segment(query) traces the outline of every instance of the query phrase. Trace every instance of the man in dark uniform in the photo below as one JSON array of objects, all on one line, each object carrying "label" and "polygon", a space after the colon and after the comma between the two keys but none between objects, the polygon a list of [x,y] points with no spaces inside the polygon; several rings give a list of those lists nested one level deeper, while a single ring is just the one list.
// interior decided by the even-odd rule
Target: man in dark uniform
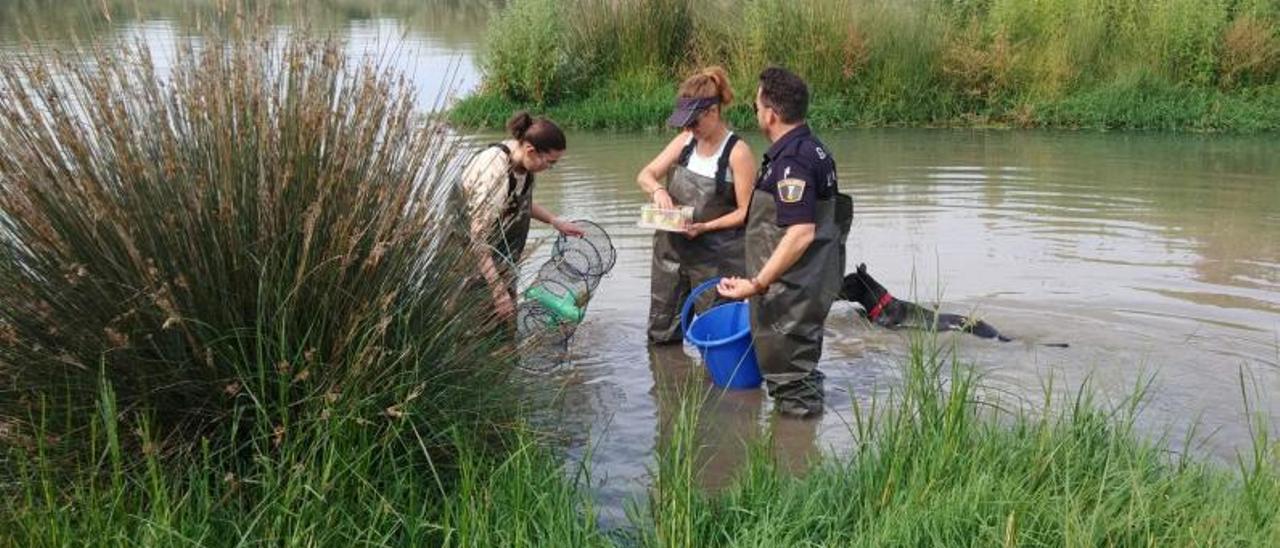
[{"label": "man in dark uniform", "polygon": [[749,278],[725,278],[718,289],[724,298],[749,299],[752,333],[757,357],[776,409],[785,415],[803,417],[822,412],[824,375],[817,369],[822,347],[823,328],[830,309],[839,292],[844,268],[844,244],[852,214],[852,201],[839,194],[834,160],[825,146],[811,132],[805,121],[809,99],[807,86],[801,78],[785,69],[772,67],[762,71],[755,101],[757,120],[772,146],[765,154],[748,213],[746,236],[746,265]]}]

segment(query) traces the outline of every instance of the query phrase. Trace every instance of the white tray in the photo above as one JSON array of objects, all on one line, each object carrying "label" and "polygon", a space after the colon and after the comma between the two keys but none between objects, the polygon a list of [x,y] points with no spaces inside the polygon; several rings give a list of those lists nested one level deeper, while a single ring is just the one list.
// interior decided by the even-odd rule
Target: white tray
[{"label": "white tray", "polygon": [[692,219],[693,207],[686,206],[670,209],[661,209],[650,204],[642,207],[640,213],[640,219],[636,226],[644,228],[672,232],[683,232]]}]

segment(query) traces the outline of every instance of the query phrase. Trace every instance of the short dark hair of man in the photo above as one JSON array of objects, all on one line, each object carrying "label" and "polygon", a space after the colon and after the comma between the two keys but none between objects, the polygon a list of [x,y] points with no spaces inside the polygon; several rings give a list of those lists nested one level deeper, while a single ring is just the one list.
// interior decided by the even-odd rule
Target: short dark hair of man
[{"label": "short dark hair of man", "polygon": [[808,87],[804,80],[797,75],[781,67],[772,66],[763,70],[759,77],[762,104],[776,111],[783,123],[794,124],[806,119],[809,100]]}]

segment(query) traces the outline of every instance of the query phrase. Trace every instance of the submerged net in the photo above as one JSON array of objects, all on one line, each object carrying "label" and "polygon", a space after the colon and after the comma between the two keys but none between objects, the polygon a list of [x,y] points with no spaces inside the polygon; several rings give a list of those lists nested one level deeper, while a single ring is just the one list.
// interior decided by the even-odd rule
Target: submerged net
[{"label": "submerged net", "polygon": [[586,308],[601,280],[616,264],[617,252],[607,232],[595,222],[577,220],[573,223],[584,231],[583,237],[568,237],[559,235],[553,247],[551,255],[538,269],[537,274],[523,294],[523,299],[517,310],[517,327],[525,352],[521,363],[527,367],[538,369],[553,367],[562,363],[567,355],[568,345],[579,323],[584,319]]}]

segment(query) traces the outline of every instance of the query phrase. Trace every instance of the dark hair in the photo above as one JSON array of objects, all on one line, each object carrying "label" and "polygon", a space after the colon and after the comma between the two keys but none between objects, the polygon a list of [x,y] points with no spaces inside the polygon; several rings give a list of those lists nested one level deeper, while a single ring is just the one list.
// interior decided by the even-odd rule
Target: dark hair
[{"label": "dark hair", "polygon": [[507,122],[506,126],[512,137],[521,142],[531,144],[538,152],[561,151],[565,150],[567,146],[564,133],[555,123],[544,117],[532,117],[527,111],[519,111]]},{"label": "dark hair", "polygon": [[798,123],[806,119],[809,100],[809,94],[807,84],[797,75],[781,67],[772,66],[763,70],[759,77],[761,102],[766,106],[773,109],[784,123],[791,124]]}]

